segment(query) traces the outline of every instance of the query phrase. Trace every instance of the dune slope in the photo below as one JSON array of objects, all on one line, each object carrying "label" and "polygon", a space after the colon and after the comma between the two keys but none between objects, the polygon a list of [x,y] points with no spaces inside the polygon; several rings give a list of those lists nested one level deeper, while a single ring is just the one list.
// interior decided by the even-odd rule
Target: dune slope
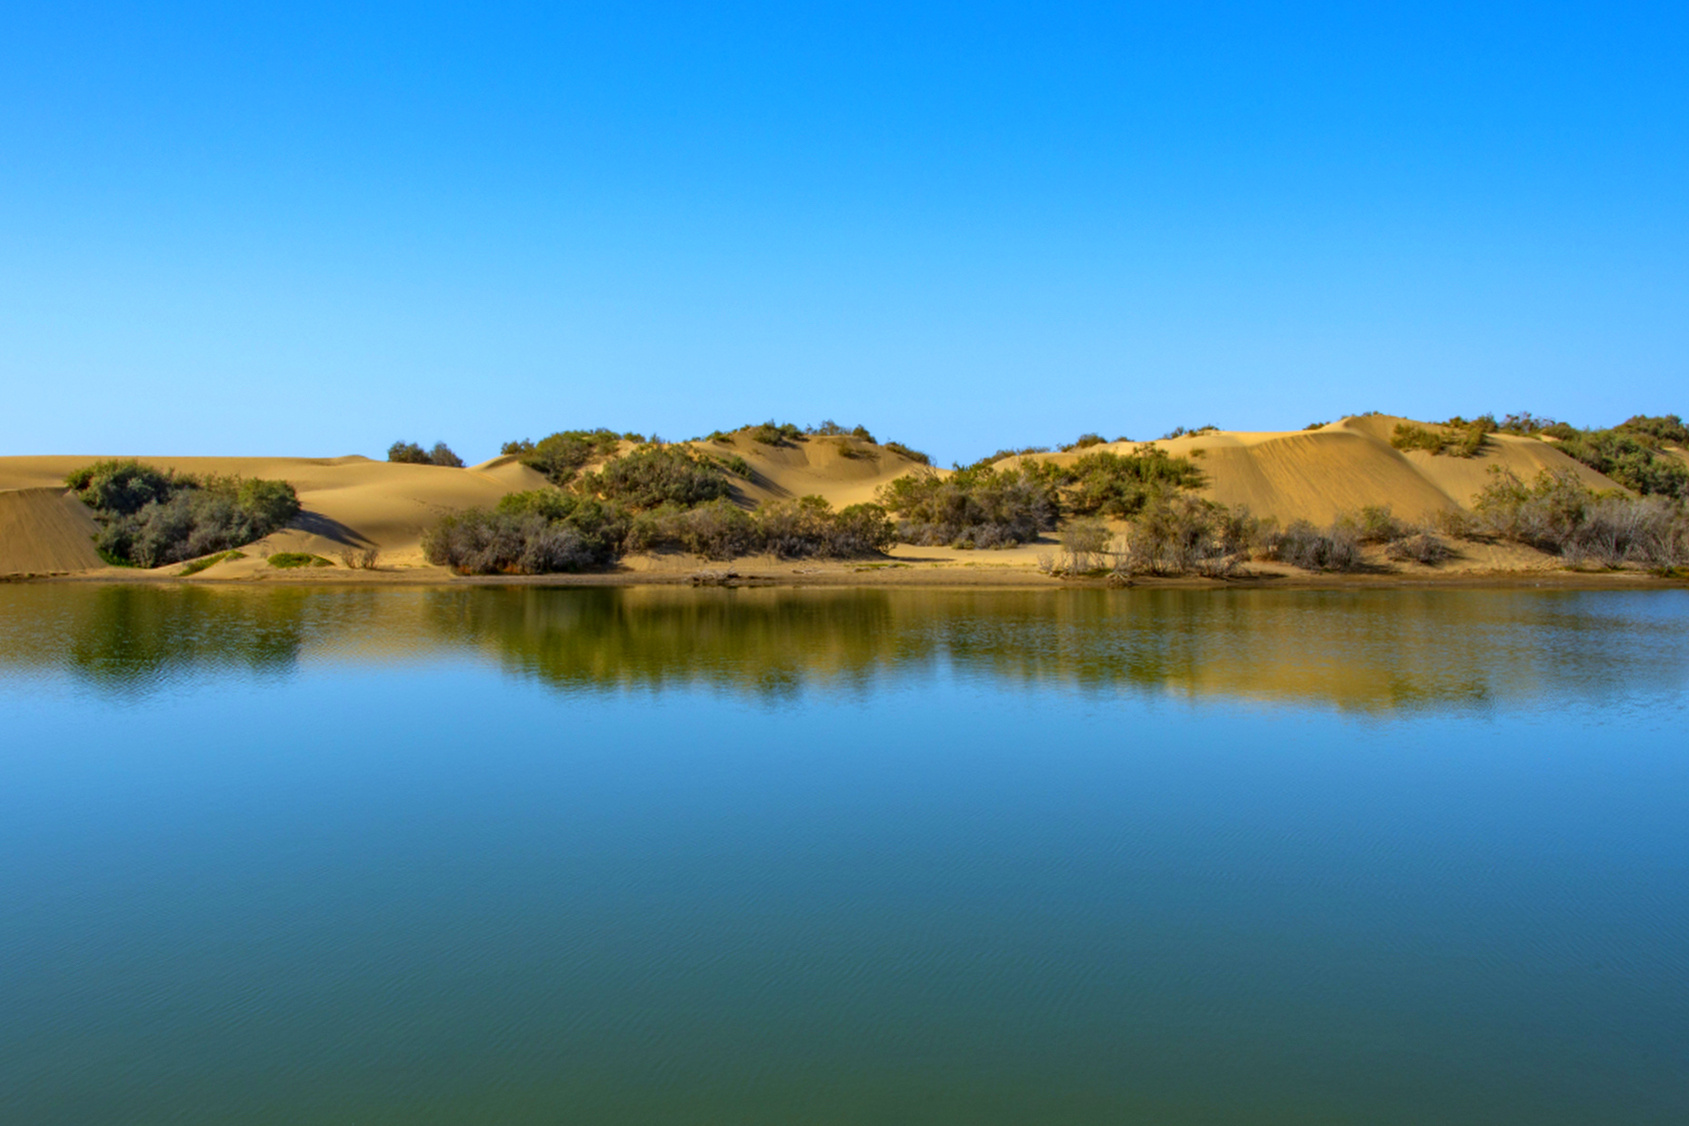
[{"label": "dune slope", "polygon": [[[1365,506],[1388,505],[1402,518],[1418,521],[1471,503],[1499,467],[1530,481],[1543,469],[1570,472],[1591,489],[1616,489],[1616,483],[1564,455],[1548,440],[1492,434],[1479,455],[1468,459],[1393,449],[1389,439],[1400,418],[1373,415],[1344,419],[1316,430],[1285,432],[1214,431],[1170,440],[1108,443],[1080,451],[1026,456],[1066,464],[1098,449],[1126,453],[1153,447],[1194,460],[1207,476],[1206,496],[1285,523],[1302,518],[1321,524]],[[307,551],[334,557],[342,547],[378,547],[387,564],[419,564],[421,535],[443,515],[476,506],[490,506],[510,492],[547,487],[547,479],[509,455],[466,468],[387,463],[356,456],[332,458],[142,457],[141,462],[187,474],[284,478],[298,491],[304,510],[291,526],[258,543],[249,570],[273,551]],[[748,477],[733,474],[735,500],[747,506],[819,494],[837,508],[873,500],[886,482],[924,467],[890,449],[852,437],[813,435],[772,444],[757,441],[749,429],[685,444],[701,455],[751,469]],[[92,456],[0,457],[0,521],[0,573],[82,570],[102,566],[88,541],[94,525],[83,507],[62,495],[65,474],[98,459]]]},{"label": "dune slope", "polygon": [[91,541],[97,527],[88,509],[61,486],[0,490],[0,574],[38,574],[89,570],[104,566]]}]

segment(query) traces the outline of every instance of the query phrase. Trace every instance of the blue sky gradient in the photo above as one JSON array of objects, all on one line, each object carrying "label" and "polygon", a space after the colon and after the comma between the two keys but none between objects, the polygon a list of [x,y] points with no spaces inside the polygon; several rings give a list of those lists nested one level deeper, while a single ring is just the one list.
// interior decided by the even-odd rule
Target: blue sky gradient
[{"label": "blue sky gradient", "polygon": [[0,453],[381,454],[392,439],[446,440],[471,461],[494,455],[500,440],[598,424],[680,438],[761,419],[859,422],[948,460],[1095,431],[1151,438],[1177,424],[1282,429],[1370,408],[1425,417],[1527,409],[1584,424],[1689,408],[1689,8],[1677,5],[1002,5],[536,5],[250,6],[7,4],[0,18]]}]

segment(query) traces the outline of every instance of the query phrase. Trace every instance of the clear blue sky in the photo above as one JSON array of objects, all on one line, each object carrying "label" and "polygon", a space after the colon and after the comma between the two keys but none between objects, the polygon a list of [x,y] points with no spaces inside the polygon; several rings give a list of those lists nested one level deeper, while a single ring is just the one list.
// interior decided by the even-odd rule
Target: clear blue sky
[{"label": "clear blue sky", "polygon": [[1584,424],[1689,408],[1689,8],[1678,4],[1031,5],[396,5],[99,5],[53,2],[0,7],[0,452],[381,454],[392,439],[446,440],[471,461],[494,454],[500,440],[598,424],[679,438],[760,419],[857,422],[951,460],[1095,430],[1144,438],[1179,424],[1282,429],[1369,408],[1429,417],[1526,408]]}]

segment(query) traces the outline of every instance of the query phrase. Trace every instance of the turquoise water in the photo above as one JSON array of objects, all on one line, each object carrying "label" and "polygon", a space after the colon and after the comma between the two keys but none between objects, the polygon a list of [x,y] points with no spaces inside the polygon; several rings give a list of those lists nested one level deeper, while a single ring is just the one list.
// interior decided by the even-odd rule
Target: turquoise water
[{"label": "turquoise water", "polygon": [[0,1121],[23,1123],[1681,1123],[1689,1119],[1689,597],[1682,593],[1399,592],[1038,592],[177,589],[0,585]]}]

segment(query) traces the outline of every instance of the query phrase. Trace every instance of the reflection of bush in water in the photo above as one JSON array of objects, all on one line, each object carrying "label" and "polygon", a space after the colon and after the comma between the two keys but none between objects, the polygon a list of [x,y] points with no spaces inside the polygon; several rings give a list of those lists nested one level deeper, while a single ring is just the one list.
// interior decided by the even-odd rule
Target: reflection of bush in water
[{"label": "reflection of bush in water", "polygon": [[499,655],[507,666],[557,686],[581,689],[701,684],[753,696],[780,697],[812,687],[864,687],[876,683],[916,684],[951,673],[993,687],[1035,684],[1317,704],[1373,711],[1603,697],[1636,690],[1679,690],[1689,678],[1689,636],[1672,596],[1486,591],[1059,590],[1055,591],[471,588],[415,590],[0,585],[0,666],[63,668],[113,691],[142,691],[176,676],[291,670],[302,660],[337,652],[359,661],[425,657],[467,645]]},{"label": "reflection of bush in water", "polygon": [[428,614],[431,625],[445,635],[495,647],[511,664],[552,683],[571,685],[710,683],[776,693],[790,692],[808,679],[861,682],[897,655],[898,640],[887,591],[806,592],[771,590],[578,589],[567,591],[509,588],[429,592]]},{"label": "reflection of bush in water", "polygon": [[193,587],[112,586],[95,589],[90,598],[76,600],[68,628],[67,663],[81,674],[109,686],[142,688],[178,669],[226,666],[268,671],[290,670],[297,662],[305,636],[309,592],[298,588],[261,591],[222,592]]},{"label": "reflection of bush in water", "polygon": [[1127,686],[1192,695],[1327,702],[1355,710],[1484,705],[1499,699],[1537,698],[1569,690],[1605,695],[1636,681],[1682,683],[1686,664],[1682,639],[1657,639],[1643,661],[1631,622],[1618,623],[1571,595],[1499,592],[1055,591],[701,591],[646,588],[555,591],[524,589],[439,591],[428,594],[429,625],[441,635],[493,648],[511,665],[553,684],[573,686],[709,684],[761,694],[794,692],[807,685],[862,686],[877,678],[928,678],[947,665],[963,676],[1012,682],[1067,684],[1092,689]]}]

